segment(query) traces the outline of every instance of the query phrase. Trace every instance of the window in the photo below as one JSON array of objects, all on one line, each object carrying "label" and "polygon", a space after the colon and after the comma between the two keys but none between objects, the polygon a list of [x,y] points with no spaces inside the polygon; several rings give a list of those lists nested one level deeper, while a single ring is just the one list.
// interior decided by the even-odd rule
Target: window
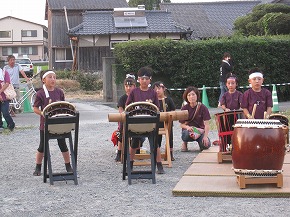
[{"label": "window", "polygon": [[37,37],[37,30],[22,30],[21,33],[22,37]]},{"label": "window", "polygon": [[110,49],[113,50],[115,45],[119,43],[127,42],[129,41],[111,41],[110,44]]},{"label": "window", "polygon": [[38,55],[38,51],[37,46],[26,46],[24,47],[2,47],[2,55],[5,56],[12,55],[16,53],[18,53],[20,55]]},{"label": "window", "polygon": [[0,38],[11,38],[11,31],[0,31]]},{"label": "window", "polygon": [[62,61],[73,60],[72,53],[70,48],[59,48],[55,49],[55,60],[58,61]]}]

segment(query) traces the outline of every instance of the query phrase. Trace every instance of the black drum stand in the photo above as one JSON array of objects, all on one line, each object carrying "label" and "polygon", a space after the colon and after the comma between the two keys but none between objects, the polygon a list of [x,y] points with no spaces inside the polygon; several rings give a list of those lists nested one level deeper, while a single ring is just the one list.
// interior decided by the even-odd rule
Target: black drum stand
[{"label": "black drum stand", "polygon": [[[44,159],[43,182],[46,183],[48,177],[52,186],[54,181],[59,181],[74,180],[74,184],[76,185],[78,184],[77,177],[77,160],[78,142],[79,120],[79,114],[77,111],[74,115],[67,116],[67,115],[53,117],[49,117],[49,115],[45,114],[45,120],[44,143]],[[69,143],[69,148],[71,159],[71,165],[74,172],[54,173],[53,174],[50,152],[49,144],[49,140],[54,139],[67,139],[68,137]],[[62,129],[65,128],[65,125],[72,125],[74,129],[74,141],[73,143],[72,132],[65,132],[55,133],[51,133],[50,129],[58,127]]]},{"label": "black drum stand", "polygon": [[[123,157],[124,161],[123,162],[123,181],[128,175],[128,184],[131,185],[132,183],[131,179],[152,179],[152,183],[155,184],[156,182],[155,174],[156,160],[157,140],[159,128],[160,115],[159,111],[149,111],[150,115],[136,115],[134,110],[130,112],[126,112],[126,120],[124,124],[123,130],[124,134],[123,142],[124,146]],[[150,145],[150,149],[151,169],[149,170],[143,170],[137,171],[131,169],[130,160],[130,152],[129,150],[131,138],[135,138],[137,137],[148,137]],[[142,109],[145,110],[147,109]],[[150,128],[151,125],[151,130]]]}]

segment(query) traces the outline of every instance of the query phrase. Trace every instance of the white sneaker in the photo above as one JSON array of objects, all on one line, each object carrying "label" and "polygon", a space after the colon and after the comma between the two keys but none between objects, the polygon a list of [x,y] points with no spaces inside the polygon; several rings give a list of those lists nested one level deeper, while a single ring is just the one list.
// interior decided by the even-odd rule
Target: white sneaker
[{"label": "white sneaker", "polygon": [[0,127],[0,132],[1,134],[4,130],[4,128],[2,127]]}]

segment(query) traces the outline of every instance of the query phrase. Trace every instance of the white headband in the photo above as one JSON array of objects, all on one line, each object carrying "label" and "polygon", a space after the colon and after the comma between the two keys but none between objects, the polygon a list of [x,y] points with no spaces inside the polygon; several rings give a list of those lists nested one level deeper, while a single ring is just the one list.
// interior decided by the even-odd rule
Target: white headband
[{"label": "white headband", "polygon": [[47,71],[47,72],[43,74],[42,79],[44,79],[47,75],[51,73],[54,74],[56,73],[52,71]]},{"label": "white headband", "polygon": [[[49,93],[45,85],[46,84],[43,84],[43,88],[45,93],[46,98],[49,98]],[[47,72],[43,74],[42,79],[43,79],[49,74],[55,74],[55,72],[51,71],[47,71]]]},{"label": "white headband", "polygon": [[255,72],[249,75],[249,79],[251,79],[257,77],[263,78],[263,74],[259,72]]}]

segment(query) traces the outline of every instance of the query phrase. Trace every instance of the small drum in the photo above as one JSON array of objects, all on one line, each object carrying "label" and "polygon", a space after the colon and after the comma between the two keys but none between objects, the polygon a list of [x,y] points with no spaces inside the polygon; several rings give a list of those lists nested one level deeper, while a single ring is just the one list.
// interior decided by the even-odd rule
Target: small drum
[{"label": "small drum", "polygon": [[[125,108],[125,112],[128,113],[129,116],[141,117],[145,117],[156,116],[159,111],[158,107],[154,104],[147,102],[136,102],[129,105]],[[129,124],[128,126],[128,130],[137,134],[142,134],[144,133],[151,132],[155,129],[156,125],[157,124],[151,123],[146,123],[142,124]]]},{"label": "small drum", "polygon": [[[75,116],[76,114],[76,109],[74,105],[68,102],[64,101],[57,101],[59,102],[54,102],[47,105],[43,110],[43,114],[44,118],[47,114],[49,118],[57,118],[64,117]],[[68,133],[75,129],[75,124],[73,123],[64,123],[62,124],[56,124],[48,125],[48,129],[49,133],[54,134],[61,134]]]},{"label": "small drum", "polygon": [[216,126],[217,124],[219,138],[220,140],[220,152],[226,152],[227,150],[227,146],[232,144],[231,136],[232,136],[234,128],[233,127],[237,120],[243,118],[243,111],[241,110],[236,110],[238,111],[233,110],[233,111],[219,113],[215,114]]},{"label": "small drum", "polygon": [[267,171],[268,174],[270,170],[271,171],[281,171],[283,165],[285,153],[285,145],[284,134],[283,129],[284,125],[282,125],[280,121],[276,120],[258,119],[239,119],[234,126],[234,131],[232,137],[233,150],[232,151],[232,160],[235,173],[241,173],[241,171],[255,171],[256,175],[260,171]]}]

